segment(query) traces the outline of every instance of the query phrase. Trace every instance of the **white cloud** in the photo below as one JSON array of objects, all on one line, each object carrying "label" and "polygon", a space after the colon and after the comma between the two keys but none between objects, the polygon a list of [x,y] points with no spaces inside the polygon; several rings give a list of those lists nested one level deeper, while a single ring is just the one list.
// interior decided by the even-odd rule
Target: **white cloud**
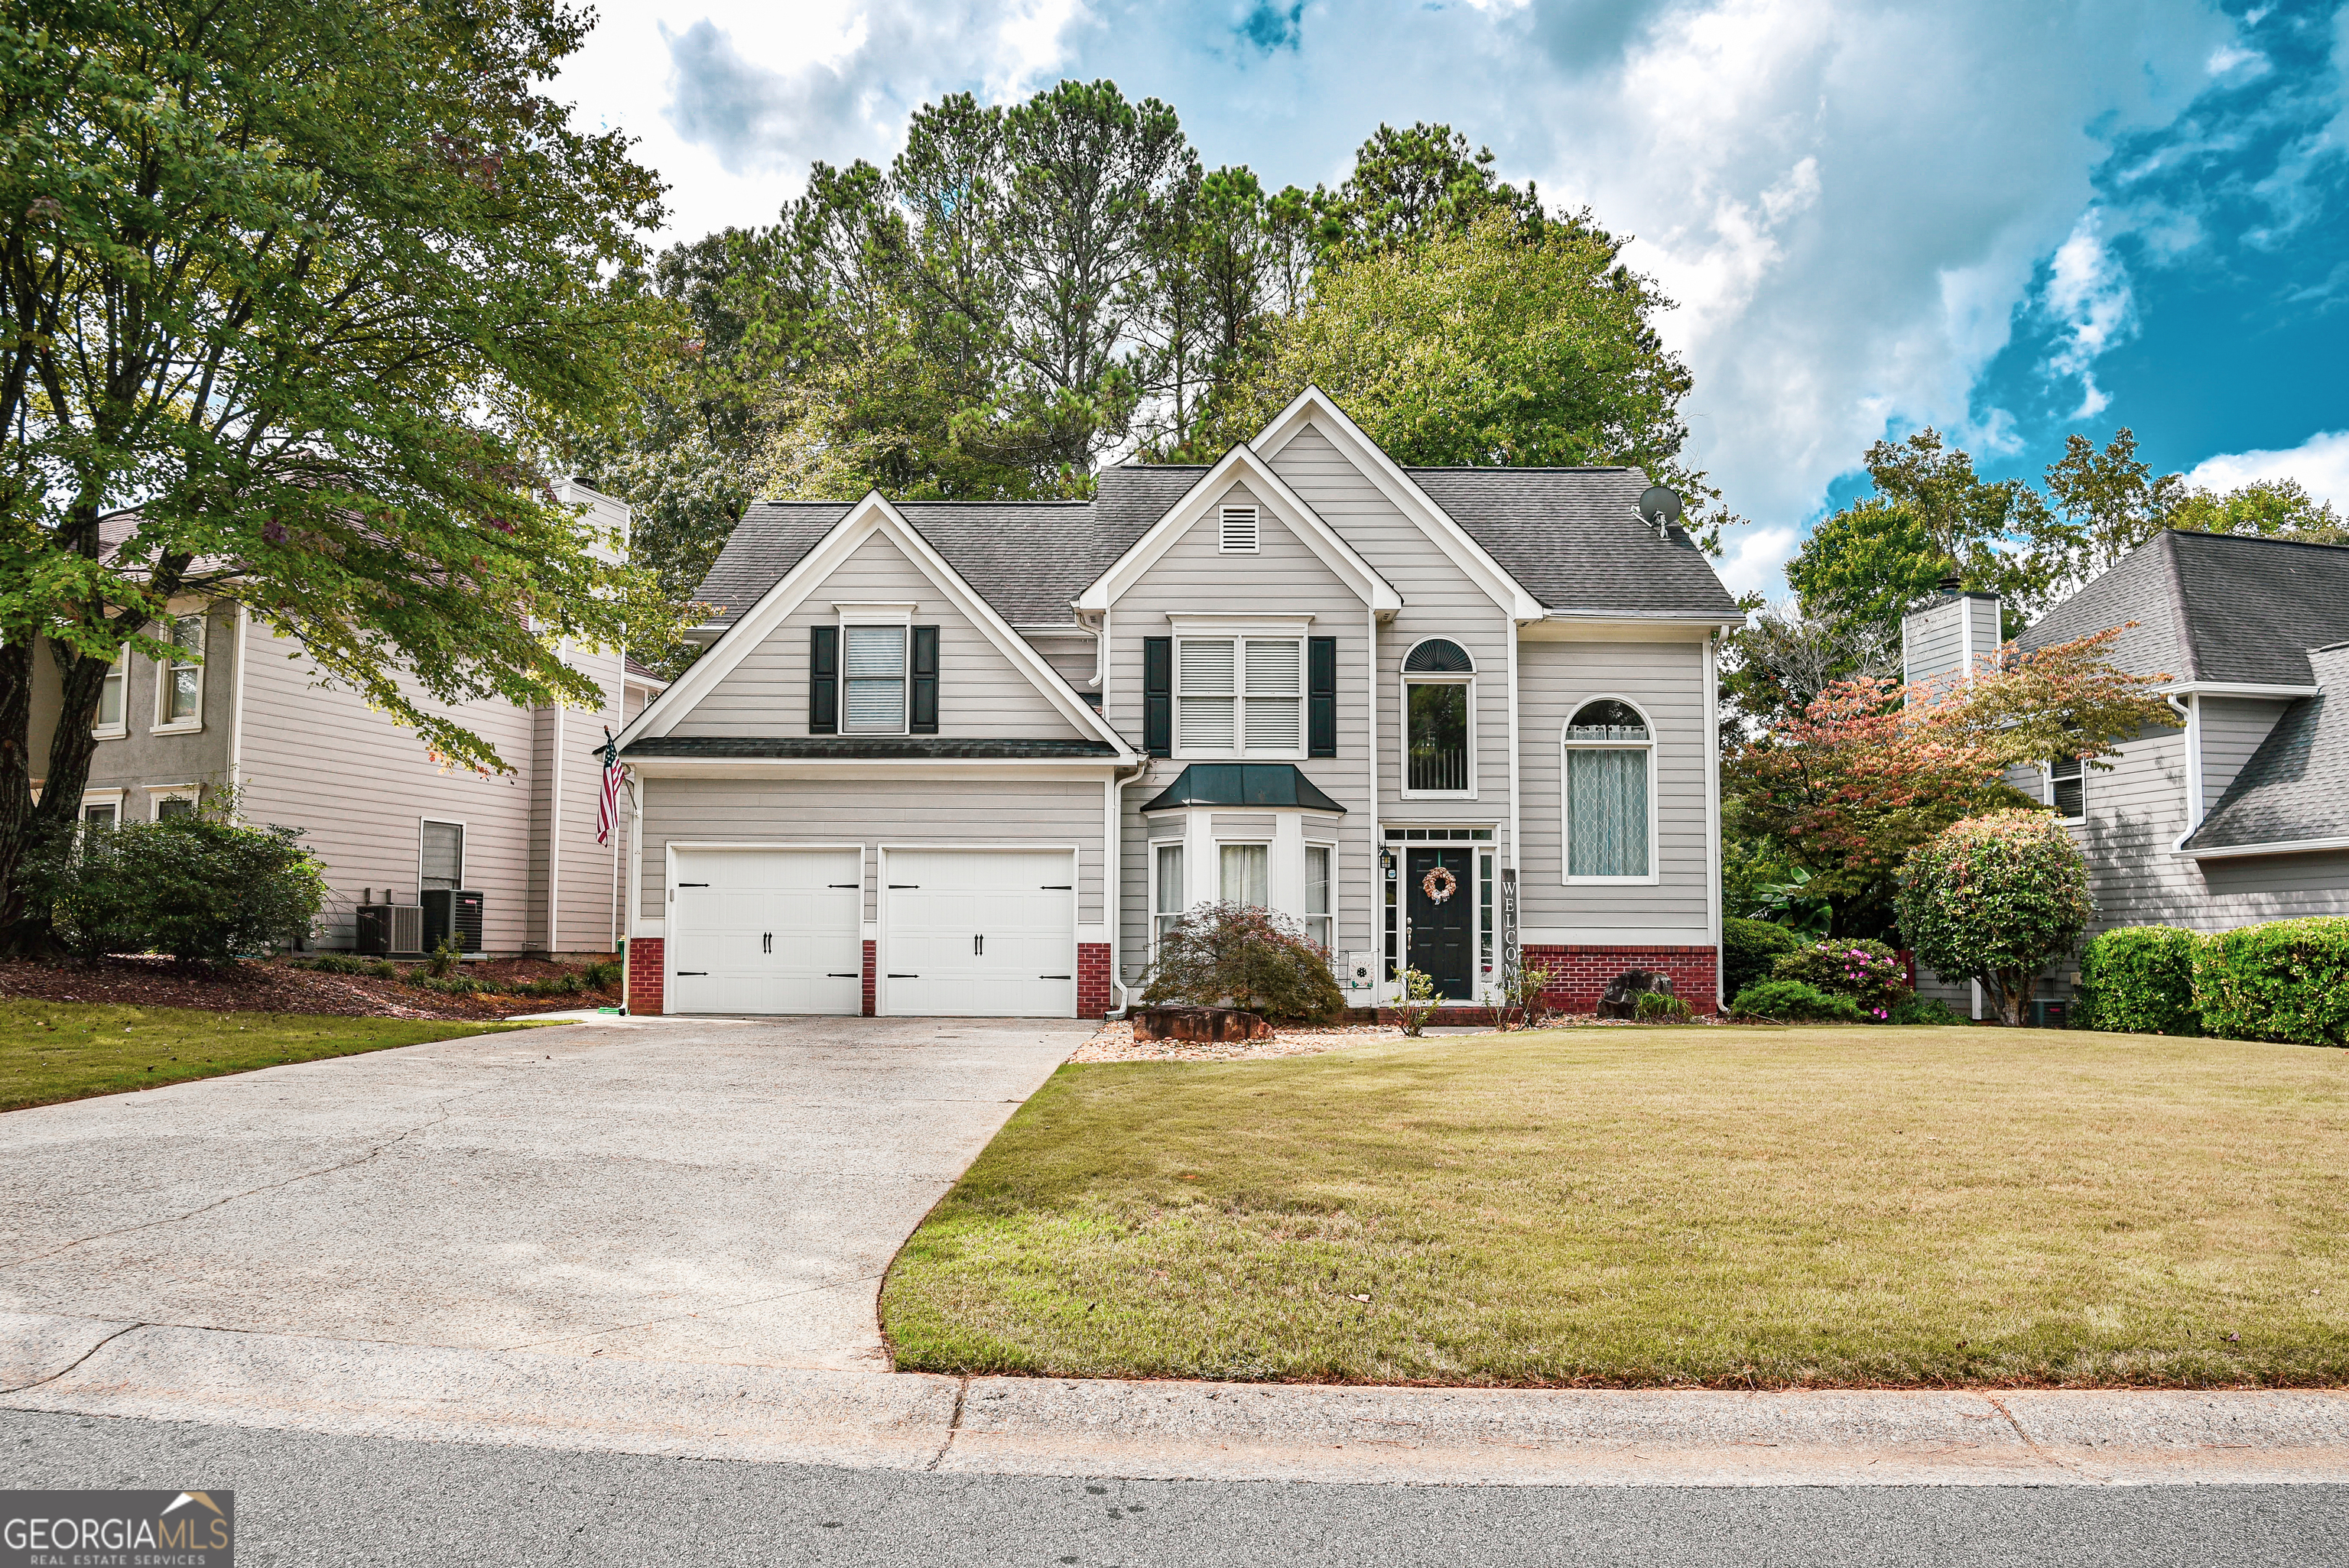
[{"label": "white cloud", "polygon": [[2044,293],[2044,305],[2065,327],[2065,336],[2047,366],[2055,377],[2079,377],[2085,389],[2082,403],[2070,418],[2075,421],[2091,419],[2110,404],[2110,396],[2098,387],[2092,370],[2095,359],[2135,332],[2136,325],[2133,294],[2126,268],[2100,239],[2100,211],[2091,207],[2054,255]]},{"label": "white cloud", "polygon": [[2186,476],[2190,484],[2222,493],[2257,480],[2295,479],[2313,496],[2349,510],[2349,430],[2314,434],[2295,449],[2254,450],[2214,456],[2195,466]]},{"label": "white cloud", "polygon": [[[1732,580],[1763,585],[1818,511],[1829,484],[1885,431],[1933,423],[1991,445],[2016,440],[2012,416],[1973,408],[1974,387],[2027,305],[2057,306],[2087,404],[2095,354],[2130,330],[2127,282],[2107,248],[2127,216],[2091,222],[2092,175],[2119,134],[2171,123],[2241,35],[2203,0],[821,0],[794,8],[710,0],[704,14],[662,12],[653,0],[605,0],[591,59],[564,77],[583,100],[645,137],[644,155],[678,186],[672,238],[770,218],[809,158],[887,157],[913,108],[946,90],[1016,96],[1061,75],[1112,77],[1129,94],[1174,103],[1206,162],[1247,161],[1274,184],[1341,179],[1355,146],[1381,121],[1444,120],[1495,150],[1505,176],[1537,178],[1547,201],[1590,204],[1680,304],[1663,329],[1695,371],[1691,455],[1754,522],[1727,564]],[[667,38],[701,39],[719,68],[670,98]],[[2060,288],[2033,302],[2037,269],[2070,247]]]}]

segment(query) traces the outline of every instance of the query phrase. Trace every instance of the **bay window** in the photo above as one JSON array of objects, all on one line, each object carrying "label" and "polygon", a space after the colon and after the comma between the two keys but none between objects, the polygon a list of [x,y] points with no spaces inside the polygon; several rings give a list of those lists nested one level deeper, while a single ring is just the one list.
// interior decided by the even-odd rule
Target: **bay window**
[{"label": "bay window", "polygon": [[1646,718],[1636,707],[1619,699],[1605,698],[1582,705],[1569,722],[1564,740],[1566,881],[1654,881],[1653,785],[1653,734]]},{"label": "bay window", "polygon": [[1218,898],[1223,902],[1261,908],[1269,906],[1269,846],[1266,844],[1226,844],[1218,845]]},{"label": "bay window", "polygon": [[1326,952],[1333,950],[1333,878],[1334,848],[1325,845],[1308,845],[1306,849],[1306,870],[1303,923],[1308,936]]},{"label": "bay window", "polygon": [[1185,846],[1179,842],[1158,844],[1154,850],[1154,879],[1153,906],[1154,941],[1163,944],[1186,908],[1185,880]]}]

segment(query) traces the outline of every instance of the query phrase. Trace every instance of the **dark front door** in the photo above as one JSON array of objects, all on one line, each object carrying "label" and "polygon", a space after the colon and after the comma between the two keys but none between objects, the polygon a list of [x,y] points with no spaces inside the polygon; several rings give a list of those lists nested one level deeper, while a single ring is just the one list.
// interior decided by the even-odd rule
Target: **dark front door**
[{"label": "dark front door", "polygon": [[1476,885],[1474,848],[1452,849],[1411,849],[1407,855],[1408,965],[1433,976],[1438,996],[1449,999],[1474,999]]}]

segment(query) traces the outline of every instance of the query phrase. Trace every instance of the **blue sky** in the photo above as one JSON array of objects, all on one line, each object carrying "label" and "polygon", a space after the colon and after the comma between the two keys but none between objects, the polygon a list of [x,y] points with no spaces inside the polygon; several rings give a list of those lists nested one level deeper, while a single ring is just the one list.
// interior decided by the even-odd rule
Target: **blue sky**
[{"label": "blue sky", "polygon": [[1376,123],[1441,119],[1496,150],[1502,170],[1634,236],[1630,255],[1680,302],[1663,329],[1692,364],[1694,452],[1751,525],[1732,537],[1723,572],[1734,586],[1784,592],[1779,567],[1822,511],[1865,488],[1854,470],[1869,440],[1934,423],[1969,446],[1991,473],[2037,473],[2076,430],[2101,441],[2126,423],[2151,462],[2220,484],[2288,472],[2349,509],[2349,395],[2338,369],[2349,343],[2349,19],[2337,5],[2141,0],[1884,4],[1850,0],[838,0],[793,5],[601,0],[598,33],[559,85],[588,122],[623,126],[671,183],[672,238],[771,219],[815,159],[888,158],[913,108],[948,90],[1017,98],[1062,77],[1103,77],[1173,104],[1207,162],[1247,162],[1272,182],[1334,182]]}]

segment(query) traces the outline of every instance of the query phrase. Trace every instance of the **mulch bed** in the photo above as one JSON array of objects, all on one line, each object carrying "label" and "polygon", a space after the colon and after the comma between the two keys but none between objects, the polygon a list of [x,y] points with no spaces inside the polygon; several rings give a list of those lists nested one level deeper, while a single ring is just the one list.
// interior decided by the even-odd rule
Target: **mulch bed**
[{"label": "mulch bed", "polygon": [[[326,974],[294,967],[283,960],[245,962],[221,971],[181,971],[170,959],[118,955],[95,967],[75,963],[0,959],[0,997],[221,1011],[250,1011],[443,1020],[489,1018],[618,1004],[617,990],[551,996],[498,995],[450,995],[420,990],[397,980]],[[498,959],[465,964],[461,973],[477,979],[510,985],[575,973],[584,966],[536,959]]]}]

